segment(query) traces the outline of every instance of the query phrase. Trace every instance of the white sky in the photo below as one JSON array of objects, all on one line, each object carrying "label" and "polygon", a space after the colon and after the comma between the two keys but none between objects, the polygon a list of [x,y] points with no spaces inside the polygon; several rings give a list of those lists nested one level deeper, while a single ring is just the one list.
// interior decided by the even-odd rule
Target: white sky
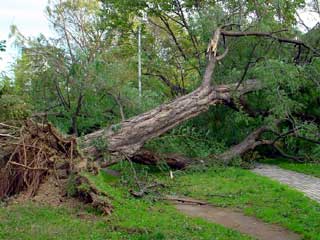
[{"label": "white sky", "polygon": [[[53,35],[52,34],[48,26],[48,22],[45,15],[44,10],[47,4],[47,0],[0,0],[0,40],[7,40],[7,51],[3,53],[0,53],[0,58],[3,58],[0,61],[0,72],[5,70],[9,70],[11,65],[14,61],[15,57],[17,57],[18,53],[17,49],[12,46],[12,40],[8,40],[8,36],[10,32],[10,25],[16,25],[21,33],[26,36],[37,36],[40,32],[47,36]],[[319,22],[319,16],[315,14],[308,13],[301,11],[300,14],[301,17],[304,21],[307,26],[312,27]]]},{"label": "white sky", "polygon": [[44,11],[47,4],[47,0],[0,0],[0,40],[7,40],[7,48],[6,52],[0,54],[0,58],[3,58],[0,61],[0,72],[4,70],[9,70],[9,66],[14,62],[14,60],[18,53],[16,49],[12,45],[12,40],[8,40],[8,36],[10,32],[10,25],[16,25],[21,33],[26,36],[36,36],[43,32],[46,36],[51,35],[48,23]]}]

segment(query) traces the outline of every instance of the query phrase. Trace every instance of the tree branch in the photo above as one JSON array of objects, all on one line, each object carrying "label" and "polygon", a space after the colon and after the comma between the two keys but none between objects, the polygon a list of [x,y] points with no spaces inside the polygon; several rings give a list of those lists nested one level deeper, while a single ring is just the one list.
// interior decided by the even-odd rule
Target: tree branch
[{"label": "tree branch", "polygon": [[299,45],[304,47],[312,52],[317,56],[320,56],[320,54],[318,51],[311,47],[306,44],[302,41],[294,39],[290,39],[274,36],[275,32],[276,33],[280,31],[274,32],[238,32],[228,31],[222,30],[221,33],[223,36],[234,37],[248,37],[252,36],[261,37],[265,37],[270,38],[276,40],[281,43],[286,43],[295,45]]}]

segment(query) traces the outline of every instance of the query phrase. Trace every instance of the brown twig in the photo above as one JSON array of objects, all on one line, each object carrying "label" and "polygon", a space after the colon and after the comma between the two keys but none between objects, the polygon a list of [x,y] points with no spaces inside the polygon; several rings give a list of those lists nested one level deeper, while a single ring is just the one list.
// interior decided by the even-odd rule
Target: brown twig
[{"label": "brown twig", "polygon": [[11,161],[8,163],[14,165],[19,166],[25,168],[29,170],[34,170],[47,171],[50,169],[46,168],[36,168],[30,167],[26,165],[21,164],[16,162]]},{"label": "brown twig", "polygon": [[191,199],[177,197],[167,196],[161,199],[164,200],[173,201],[177,202],[188,203],[202,205],[208,205],[208,203],[203,201]]}]

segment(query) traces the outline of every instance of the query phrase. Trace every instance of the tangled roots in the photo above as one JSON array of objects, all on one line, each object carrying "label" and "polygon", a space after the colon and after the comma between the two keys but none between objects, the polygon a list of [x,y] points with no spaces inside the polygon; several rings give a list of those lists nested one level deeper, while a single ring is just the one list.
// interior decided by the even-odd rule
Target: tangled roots
[{"label": "tangled roots", "polygon": [[[106,215],[110,214],[112,210],[112,206],[109,201],[109,197],[105,193],[101,192],[93,185],[90,182],[81,172],[87,170],[97,170],[95,169],[89,169],[86,159],[78,152],[76,138],[72,137],[66,137],[61,134],[50,124],[41,124],[28,120],[21,127],[9,126],[0,122],[0,200],[23,192],[23,199],[34,197],[37,198],[43,188],[39,189],[40,186],[46,186],[46,191],[50,184],[59,185],[60,189],[61,195],[75,197],[86,204],[90,204]],[[73,189],[76,189],[72,195],[68,194],[68,186],[71,177],[75,178]],[[52,195],[59,194],[53,189]]]},{"label": "tangled roots", "polygon": [[7,126],[9,133],[1,135],[0,142],[2,146],[6,146],[7,152],[3,153],[0,172],[0,198],[8,197],[24,190],[29,197],[34,196],[44,178],[49,174],[53,174],[59,179],[58,173],[63,170],[65,176],[72,170],[81,157],[76,148],[76,139],[71,137],[64,137],[55,130],[51,124],[39,124],[29,120],[19,129],[6,125],[1,125],[3,130]]}]

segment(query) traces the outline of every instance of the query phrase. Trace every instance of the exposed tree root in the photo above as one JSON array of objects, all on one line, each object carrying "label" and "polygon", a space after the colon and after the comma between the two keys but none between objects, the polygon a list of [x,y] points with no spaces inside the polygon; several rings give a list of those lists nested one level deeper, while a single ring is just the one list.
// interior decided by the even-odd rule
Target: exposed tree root
[{"label": "exposed tree root", "polygon": [[[30,197],[34,196],[42,181],[47,174],[56,174],[58,170],[70,171],[73,167],[75,159],[80,157],[76,149],[75,143],[75,139],[62,137],[50,124],[46,125],[41,125],[28,120],[17,132],[18,137],[15,142],[10,141],[6,141],[7,146],[11,145],[15,148],[8,148],[13,150],[10,155],[6,153],[7,162],[4,158],[5,165],[0,171],[0,198],[10,196],[18,193],[24,190],[28,191],[28,196]],[[5,144],[5,140],[1,142]]]},{"label": "exposed tree root", "polygon": [[110,201],[110,197],[106,194],[105,193],[100,191],[92,184],[90,182],[86,177],[79,175],[75,177],[75,190],[72,196],[76,197],[86,204],[90,204],[95,208],[102,212],[102,213],[106,215],[110,215],[112,211],[113,208]]},{"label": "exposed tree root", "polygon": [[[0,144],[3,146],[0,157],[0,200],[22,192],[26,198],[32,198],[36,196],[41,184],[50,179],[54,178],[57,186],[61,189],[60,193],[65,194],[67,186],[66,185],[70,176],[78,176],[75,187],[77,191],[75,196],[84,202],[91,204],[106,214],[110,213],[112,208],[107,197],[102,194],[95,188],[87,183],[90,183],[87,179],[79,174],[83,171],[88,170],[88,165],[86,159],[81,155],[77,149],[77,143],[75,138],[62,136],[51,124],[39,124],[30,120],[25,122],[21,128],[12,127],[2,124],[0,127],[2,134],[0,137]],[[85,182],[88,187],[83,189]]]}]

